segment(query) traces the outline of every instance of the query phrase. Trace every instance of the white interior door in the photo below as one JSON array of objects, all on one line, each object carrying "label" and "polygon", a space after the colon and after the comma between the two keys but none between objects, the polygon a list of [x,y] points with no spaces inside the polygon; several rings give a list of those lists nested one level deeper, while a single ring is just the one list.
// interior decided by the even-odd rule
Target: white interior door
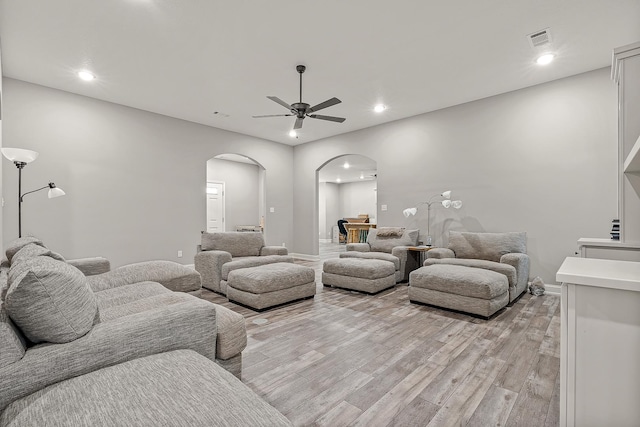
[{"label": "white interior door", "polygon": [[218,232],[225,231],[225,220],[224,216],[225,212],[224,205],[224,182],[211,181],[207,183],[206,193],[207,199],[207,232]]}]

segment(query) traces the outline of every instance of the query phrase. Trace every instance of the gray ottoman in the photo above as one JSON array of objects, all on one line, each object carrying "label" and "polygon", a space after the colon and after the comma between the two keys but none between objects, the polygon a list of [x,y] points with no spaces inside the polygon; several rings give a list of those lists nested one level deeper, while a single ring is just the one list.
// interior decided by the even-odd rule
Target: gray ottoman
[{"label": "gray ottoman", "polygon": [[464,266],[436,264],[419,268],[410,273],[408,294],[411,302],[417,302],[469,313],[488,318],[509,303],[508,280],[505,275],[489,270]]},{"label": "gray ottoman", "polygon": [[233,270],[229,272],[226,291],[227,299],[260,311],[275,306],[294,301],[313,297],[316,293],[315,272],[312,268],[291,263],[283,262]]},{"label": "gray ottoman", "polygon": [[396,277],[396,282],[401,282],[403,279],[403,274],[401,270],[401,263],[398,257],[388,253],[380,252],[370,252],[348,251],[340,254],[340,258],[354,258],[377,259],[392,262],[394,265]]},{"label": "gray ottoman", "polygon": [[395,286],[395,267],[393,262],[376,259],[354,258],[327,259],[323,265],[322,281],[325,286],[330,286],[358,291],[373,294]]}]

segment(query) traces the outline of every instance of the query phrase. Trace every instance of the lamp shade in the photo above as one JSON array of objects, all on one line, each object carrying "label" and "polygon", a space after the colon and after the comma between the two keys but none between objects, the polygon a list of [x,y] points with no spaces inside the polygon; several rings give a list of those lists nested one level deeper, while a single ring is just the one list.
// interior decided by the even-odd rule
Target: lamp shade
[{"label": "lamp shade", "polygon": [[450,208],[452,204],[451,200],[444,200],[440,203],[446,208]]},{"label": "lamp shade", "polygon": [[66,194],[62,189],[59,188],[52,182],[48,184],[50,188],[48,192],[48,198],[53,198],[63,196]]},{"label": "lamp shade", "polygon": [[446,199],[450,199],[451,197],[451,191],[449,190],[444,192],[440,195]]},{"label": "lamp shade", "polygon": [[456,200],[451,202],[451,206],[455,209],[460,209],[462,206],[462,201],[460,200]]},{"label": "lamp shade", "polygon": [[417,208],[415,207],[411,207],[413,208],[408,208],[404,210],[403,209],[403,214],[405,217],[409,217],[411,215],[416,215],[417,211]]},{"label": "lamp shade", "polygon": [[16,162],[29,163],[35,160],[38,156],[38,152],[30,150],[17,148],[1,148],[0,150],[5,157],[12,162]]}]

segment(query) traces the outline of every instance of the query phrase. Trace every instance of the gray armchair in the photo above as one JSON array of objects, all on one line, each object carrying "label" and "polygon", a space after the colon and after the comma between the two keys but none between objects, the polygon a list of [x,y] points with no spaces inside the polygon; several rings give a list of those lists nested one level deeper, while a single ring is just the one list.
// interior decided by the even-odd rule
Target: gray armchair
[{"label": "gray armchair", "polygon": [[441,264],[460,265],[491,270],[505,275],[509,282],[509,302],[513,303],[527,288],[529,276],[530,260],[526,252],[526,232],[490,233],[483,233],[450,231],[448,248],[435,248],[429,251],[423,266]]},{"label": "gray armchair", "polygon": [[215,292],[226,295],[226,282],[229,272],[238,268],[243,268],[279,262],[293,262],[292,257],[288,256],[288,248],[277,246],[265,246],[264,238],[261,232],[217,232],[211,233],[203,232],[201,238],[201,245],[198,245],[194,261],[196,269],[202,277],[202,286]]},{"label": "gray armchair", "polygon": [[[369,230],[366,243],[353,243],[347,244],[346,248],[347,252],[342,254],[341,257],[351,257],[380,259],[394,262],[396,266],[396,283],[407,281],[410,272],[419,266],[416,259],[408,256],[408,247],[418,245],[419,230],[407,230],[403,228],[389,227],[382,227],[380,228],[373,228]],[[397,258],[398,262],[394,261],[391,257]]]}]

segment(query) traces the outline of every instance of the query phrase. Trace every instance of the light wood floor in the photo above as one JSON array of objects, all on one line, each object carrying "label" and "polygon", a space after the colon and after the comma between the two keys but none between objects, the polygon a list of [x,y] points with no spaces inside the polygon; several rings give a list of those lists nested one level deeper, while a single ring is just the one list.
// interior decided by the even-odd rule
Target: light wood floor
[{"label": "light wood floor", "polygon": [[[527,294],[514,305],[488,321],[431,307],[410,304],[405,284],[374,296],[322,287],[320,277],[322,262],[297,261],[316,270],[317,294],[315,298],[261,313],[230,303],[222,296],[205,290],[203,297],[239,312],[246,317],[249,343],[244,353],[242,380],[296,425],[353,426],[555,426],[559,424],[559,345],[560,323],[559,298],[548,295],[537,297]],[[339,247],[332,256],[329,248],[321,258],[337,256]],[[258,319],[266,319],[267,323],[260,325],[252,323]]]}]

